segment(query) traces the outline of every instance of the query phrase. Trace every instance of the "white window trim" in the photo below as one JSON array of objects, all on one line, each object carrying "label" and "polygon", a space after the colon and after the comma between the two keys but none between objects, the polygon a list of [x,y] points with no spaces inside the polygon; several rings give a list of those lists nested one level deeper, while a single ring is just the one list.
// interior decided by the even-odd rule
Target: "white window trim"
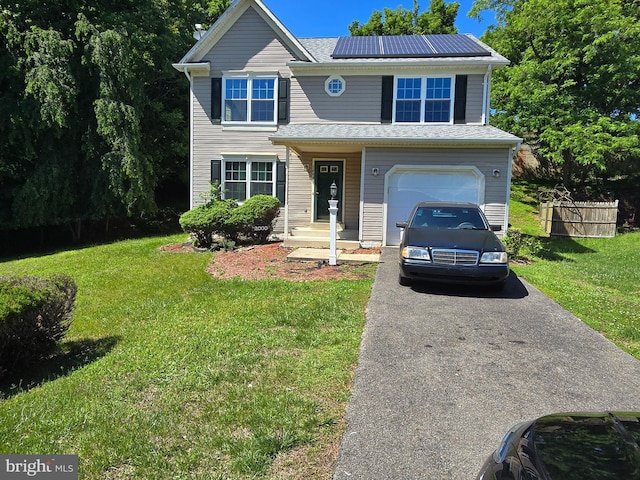
[{"label": "white window trim", "polygon": [[[455,76],[451,75],[422,75],[420,76],[404,75],[394,77],[393,102],[393,123],[404,124],[426,124],[430,125],[447,124],[453,124],[454,122],[455,85]],[[424,121],[426,102],[427,79],[431,78],[449,78],[451,81],[451,94],[449,98],[450,103],[449,116],[449,120],[446,122],[428,122]],[[397,93],[399,79],[420,79],[421,83],[420,104],[421,104],[419,122],[397,122],[396,117]]]},{"label": "white window trim", "polygon": [[[338,97],[342,95],[346,90],[346,83],[343,77],[339,75],[331,75],[326,79],[325,84],[325,90],[328,95],[334,97]],[[330,89],[330,83],[335,80],[340,81],[342,85],[342,89],[338,92],[332,92]]]},{"label": "white window trim", "polygon": [[[221,121],[222,125],[231,126],[270,126],[277,125],[278,105],[278,91],[279,83],[277,74],[266,73],[223,73],[222,90],[222,110]],[[273,104],[274,108],[273,119],[270,121],[265,121],[257,122],[251,121],[252,93],[252,81],[261,79],[274,80],[274,93]],[[225,110],[226,100],[226,81],[237,79],[247,80],[247,121],[234,121],[226,120]]]},{"label": "white window trim", "polygon": [[[278,159],[277,155],[261,154],[222,154],[221,171],[221,193],[222,199],[226,198],[225,194],[226,180],[226,162],[245,162],[246,166],[246,174],[245,185],[246,199],[251,198],[251,166],[253,162],[271,163],[272,167],[272,178],[271,182],[272,186],[271,196],[277,197],[277,165]],[[243,201],[238,201],[239,205],[243,203]]]}]

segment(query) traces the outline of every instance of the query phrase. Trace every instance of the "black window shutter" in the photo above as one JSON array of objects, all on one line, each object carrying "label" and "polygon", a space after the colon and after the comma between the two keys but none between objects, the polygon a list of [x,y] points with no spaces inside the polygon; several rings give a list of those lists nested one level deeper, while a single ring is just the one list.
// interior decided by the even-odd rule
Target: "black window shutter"
[{"label": "black window shutter", "polygon": [[286,170],[286,166],[285,162],[277,161],[276,184],[276,197],[279,199],[281,207],[285,205]]},{"label": "black window shutter", "polygon": [[457,75],[455,81],[455,92],[454,115],[454,123],[466,123],[466,111],[467,89],[467,82],[468,78],[467,75]]},{"label": "black window shutter", "polygon": [[220,184],[222,183],[221,174],[221,167],[222,161],[220,160],[211,160],[211,184]]},{"label": "black window shutter", "polygon": [[221,123],[222,99],[222,78],[217,77],[212,79],[211,104],[211,118],[213,123]]},{"label": "black window shutter", "polygon": [[382,88],[381,111],[381,123],[392,123],[393,103],[393,94],[394,76],[382,76]]},{"label": "black window shutter", "polygon": [[278,124],[289,124],[290,97],[290,78],[280,78],[278,88]]}]

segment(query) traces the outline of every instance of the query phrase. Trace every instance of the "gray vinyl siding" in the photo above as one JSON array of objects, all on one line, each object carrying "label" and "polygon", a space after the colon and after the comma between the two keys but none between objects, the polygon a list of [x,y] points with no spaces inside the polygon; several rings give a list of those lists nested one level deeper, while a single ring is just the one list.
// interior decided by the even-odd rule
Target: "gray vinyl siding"
[{"label": "gray vinyl siding", "polygon": [[193,127],[192,178],[193,185],[192,202],[194,206],[203,203],[201,196],[209,192],[209,185],[211,178],[211,160],[220,158],[218,149],[211,141],[212,131],[221,127],[212,125],[210,118],[211,114],[211,81],[209,77],[193,77],[192,81],[193,101]]},{"label": "gray vinyl siding", "polygon": [[313,180],[312,175],[313,168],[310,161],[300,159],[294,156],[290,158],[287,188],[287,198],[289,226],[290,231],[297,227],[307,226],[312,222],[313,214]]},{"label": "gray vinyl siding", "polygon": [[466,124],[481,124],[482,120],[483,95],[484,87],[484,75],[468,75],[467,91],[466,114]]},{"label": "gray vinyl siding", "polygon": [[325,82],[329,76],[319,77],[297,77],[292,79],[291,92],[291,120],[296,123],[316,123],[321,122],[344,123],[380,123],[381,92],[382,76],[343,76],[346,88],[342,95],[335,97],[328,95],[325,90]]},{"label": "gray vinyl siding", "polygon": [[343,218],[343,222],[346,229],[359,230],[359,208],[360,194],[361,172],[361,153],[355,155],[345,156],[345,189],[343,199],[344,203]]},{"label": "gray vinyl siding", "polygon": [[344,190],[342,198],[343,223],[346,229],[358,230],[359,226],[360,172],[361,154],[329,154],[317,153],[305,155],[300,160],[296,157],[290,160],[288,191],[288,201],[289,229],[307,226],[313,222],[314,210],[314,159],[323,160],[333,159],[338,160],[344,160]]},{"label": "gray vinyl siding", "polygon": [[[193,102],[193,205],[203,204],[202,195],[208,193],[211,176],[211,160],[221,160],[223,153],[277,155],[278,161],[284,161],[286,157],[286,147],[272,145],[268,138],[276,129],[275,125],[272,131],[259,131],[250,127],[245,129],[224,127],[220,124],[213,124],[211,120],[211,78],[209,77],[194,76],[192,80]],[[293,54],[281,41],[253,8],[249,8],[202,60],[211,62],[212,68],[211,77],[222,76],[223,71],[246,70],[256,72],[278,72],[283,76],[289,76],[290,73],[285,63],[293,58]],[[284,225],[282,213],[276,225],[276,231],[283,231]]]},{"label": "gray vinyl siding", "polygon": [[[319,77],[296,77],[292,79],[291,90],[291,118],[294,123],[380,123],[382,76],[343,76],[346,84],[346,90],[340,97],[329,96],[325,91],[324,84],[328,76]],[[484,75],[468,75],[466,110],[466,123],[479,125],[482,121],[482,116],[484,81]]]},{"label": "gray vinyl siding", "polygon": [[[379,168],[379,176],[365,175],[363,202],[363,242],[381,242],[385,228],[384,221],[385,206],[384,201],[385,174],[395,165],[424,165],[453,166],[465,165],[477,167],[485,177],[485,196],[484,200],[485,212],[490,223],[502,225],[506,229],[504,222],[507,198],[507,186],[510,157],[510,148],[485,148],[418,149],[366,148],[366,172],[375,167]],[[501,176],[497,178],[493,177],[493,169],[501,170]]]},{"label": "gray vinyl siding", "polygon": [[285,64],[296,56],[290,51],[275,33],[253,8],[249,8],[215,45],[202,60],[211,62],[211,76],[221,76],[224,71],[239,71],[243,70],[257,72],[271,72],[278,71],[284,76],[290,76],[290,71]]},{"label": "gray vinyl siding", "polygon": [[249,154],[261,153],[267,155],[277,154],[279,160],[284,161],[286,154],[286,148],[272,145],[268,138],[270,132],[258,131],[242,131],[226,128],[219,124],[213,124],[210,119],[211,101],[211,80],[207,77],[194,77],[193,82],[194,99],[193,122],[193,200],[195,206],[202,203],[201,194],[209,192],[209,183],[211,179],[211,160],[222,160],[222,153]]}]

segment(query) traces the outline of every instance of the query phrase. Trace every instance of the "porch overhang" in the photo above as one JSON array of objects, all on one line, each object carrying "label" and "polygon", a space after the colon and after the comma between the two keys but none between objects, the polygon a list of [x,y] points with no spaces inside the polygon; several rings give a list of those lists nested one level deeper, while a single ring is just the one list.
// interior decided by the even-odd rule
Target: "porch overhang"
[{"label": "porch overhang", "polygon": [[428,125],[384,124],[291,124],[279,128],[278,132],[269,137],[272,144],[285,146],[300,154],[307,152],[316,152],[320,150],[324,152],[359,152],[365,147],[393,147],[408,148],[431,147],[478,148],[510,147],[515,148],[523,141],[519,138],[492,126],[470,125]]}]

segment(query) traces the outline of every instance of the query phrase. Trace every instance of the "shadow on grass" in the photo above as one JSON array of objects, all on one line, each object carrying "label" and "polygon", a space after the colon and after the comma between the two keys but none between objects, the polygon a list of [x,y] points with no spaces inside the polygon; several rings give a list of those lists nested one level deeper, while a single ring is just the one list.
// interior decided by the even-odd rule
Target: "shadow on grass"
[{"label": "shadow on grass", "polygon": [[574,260],[567,257],[566,254],[583,254],[596,253],[596,251],[577,242],[573,238],[567,237],[550,237],[548,238],[540,238],[541,248],[539,252],[537,252],[536,256],[542,259],[550,261],[566,261],[573,262]]},{"label": "shadow on grass", "polygon": [[0,399],[5,399],[30,390],[47,382],[63,377],[80,368],[108,354],[119,341],[119,337],[112,336],[98,339],[88,339],[76,341],[69,341],[62,344],[58,352],[54,354],[49,358],[21,370],[9,371],[6,376],[0,379]]}]

